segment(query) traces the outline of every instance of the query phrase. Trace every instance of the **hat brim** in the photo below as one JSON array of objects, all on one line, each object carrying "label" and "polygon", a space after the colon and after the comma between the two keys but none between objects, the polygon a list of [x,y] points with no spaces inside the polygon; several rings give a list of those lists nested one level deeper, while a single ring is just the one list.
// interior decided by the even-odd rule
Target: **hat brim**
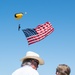
[{"label": "hat brim", "polygon": [[43,65],[44,63],[43,59],[42,59],[38,57],[31,56],[27,56],[21,59],[22,62],[27,59],[30,58],[32,58],[38,60],[40,65]]}]

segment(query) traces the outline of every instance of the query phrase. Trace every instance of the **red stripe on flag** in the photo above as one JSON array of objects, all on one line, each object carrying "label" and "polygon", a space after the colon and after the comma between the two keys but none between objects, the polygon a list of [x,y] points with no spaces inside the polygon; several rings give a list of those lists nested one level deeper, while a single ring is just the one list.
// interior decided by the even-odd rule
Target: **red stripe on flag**
[{"label": "red stripe on flag", "polygon": [[43,39],[54,31],[54,27],[53,29],[49,31],[43,35],[38,34],[30,37],[28,38],[27,38],[29,45],[39,41]]}]

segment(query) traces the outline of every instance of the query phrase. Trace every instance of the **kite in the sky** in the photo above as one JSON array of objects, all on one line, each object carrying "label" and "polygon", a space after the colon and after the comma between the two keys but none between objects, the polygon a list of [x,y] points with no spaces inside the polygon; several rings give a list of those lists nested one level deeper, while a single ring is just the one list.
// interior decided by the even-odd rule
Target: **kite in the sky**
[{"label": "kite in the sky", "polygon": [[32,29],[29,28],[21,30],[24,32],[24,33],[27,39],[28,43],[28,45],[35,43],[43,39],[53,32],[54,30],[54,28],[53,28],[51,23],[50,22],[46,22],[45,24],[38,25],[36,28]]},{"label": "kite in the sky", "polygon": [[23,13],[15,13],[14,17],[18,20],[22,18],[24,14],[27,14],[27,12]]},{"label": "kite in the sky", "polygon": [[21,19],[23,15],[23,13],[16,13],[14,16],[17,20]]}]

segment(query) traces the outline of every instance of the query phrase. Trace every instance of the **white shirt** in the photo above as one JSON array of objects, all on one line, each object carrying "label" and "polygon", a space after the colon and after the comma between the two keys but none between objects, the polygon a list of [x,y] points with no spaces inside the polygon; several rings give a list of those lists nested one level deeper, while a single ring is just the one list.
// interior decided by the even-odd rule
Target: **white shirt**
[{"label": "white shirt", "polygon": [[36,71],[38,70],[33,69],[31,66],[27,65],[25,66],[24,66],[18,69],[11,74],[14,75],[38,75],[40,74]]}]

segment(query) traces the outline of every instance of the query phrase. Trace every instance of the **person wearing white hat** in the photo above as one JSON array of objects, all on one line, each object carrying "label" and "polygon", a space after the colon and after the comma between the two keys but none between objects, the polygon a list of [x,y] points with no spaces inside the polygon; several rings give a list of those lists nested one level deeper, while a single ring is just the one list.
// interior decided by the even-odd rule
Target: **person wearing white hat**
[{"label": "person wearing white hat", "polygon": [[39,54],[36,53],[31,51],[28,51],[25,56],[26,57],[24,57],[20,60],[22,61],[21,68],[18,69],[11,74],[14,75],[39,75],[38,70],[37,72],[38,65],[43,65],[44,64],[44,60],[41,58],[40,58]]}]

